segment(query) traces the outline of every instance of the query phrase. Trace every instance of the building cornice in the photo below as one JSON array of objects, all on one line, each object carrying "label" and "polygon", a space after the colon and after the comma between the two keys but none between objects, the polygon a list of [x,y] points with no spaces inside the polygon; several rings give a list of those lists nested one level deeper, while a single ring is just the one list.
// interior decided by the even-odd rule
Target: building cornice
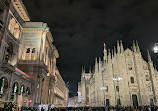
[{"label": "building cornice", "polygon": [[44,28],[37,28],[31,27],[33,28],[27,27],[23,27],[22,31],[46,31],[46,32],[48,31]]},{"label": "building cornice", "polygon": [[22,1],[20,0],[12,0],[13,5],[21,17],[24,21],[30,21],[30,18],[28,13]]}]

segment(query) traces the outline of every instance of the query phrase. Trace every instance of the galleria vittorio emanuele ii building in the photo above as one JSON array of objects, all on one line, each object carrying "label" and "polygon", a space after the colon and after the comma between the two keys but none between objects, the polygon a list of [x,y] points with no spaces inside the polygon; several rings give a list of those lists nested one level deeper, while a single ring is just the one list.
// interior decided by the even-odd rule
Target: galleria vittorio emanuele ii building
[{"label": "galleria vittorio emanuele ii building", "polygon": [[158,73],[156,68],[154,68],[152,59],[151,58],[149,53],[149,51],[147,55],[148,57],[148,61],[146,62],[143,58],[137,42],[133,44],[132,48],[131,49],[127,48],[125,51],[123,47],[122,41],[118,41],[117,45],[117,49],[112,51],[107,51],[105,44],[104,45],[104,49],[103,53],[104,53],[103,59],[99,58],[100,59],[96,58],[95,63],[94,69],[93,71],[85,72],[85,68],[82,69],[81,80],[78,85],[78,89],[79,101],[81,106],[103,106],[107,105],[114,106],[118,105],[125,106],[132,106],[153,105],[157,105],[158,103]]},{"label": "galleria vittorio emanuele ii building", "polygon": [[37,107],[42,104],[48,105],[59,106],[67,106],[68,102],[68,90],[64,82],[56,65],[56,59],[59,58],[59,54],[53,42],[54,41],[50,30],[47,23],[39,22],[31,22],[27,11],[22,1],[23,0],[1,0],[0,3],[0,107],[3,107],[4,103],[11,102],[15,103],[19,107]]}]

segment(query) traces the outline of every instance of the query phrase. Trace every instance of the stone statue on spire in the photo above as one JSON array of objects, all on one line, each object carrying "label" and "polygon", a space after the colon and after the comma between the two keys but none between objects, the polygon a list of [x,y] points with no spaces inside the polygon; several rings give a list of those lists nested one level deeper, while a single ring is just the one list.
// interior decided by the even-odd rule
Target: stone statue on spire
[{"label": "stone statue on spire", "polygon": [[107,52],[105,42],[104,44],[104,48],[103,55],[104,53],[103,60],[106,61],[107,61]]}]

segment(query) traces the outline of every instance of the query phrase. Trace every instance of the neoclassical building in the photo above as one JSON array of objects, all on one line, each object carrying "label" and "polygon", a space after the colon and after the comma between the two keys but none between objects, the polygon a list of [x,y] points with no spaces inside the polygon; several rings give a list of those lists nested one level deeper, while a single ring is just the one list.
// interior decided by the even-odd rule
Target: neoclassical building
[{"label": "neoclassical building", "polygon": [[30,19],[26,10],[23,4],[20,0],[11,0],[7,6],[8,6],[8,11],[6,8],[6,16],[3,21],[5,21],[2,36],[0,42],[1,43],[0,48],[0,100],[5,102],[6,101],[12,101],[16,103],[20,106],[24,105],[28,106],[29,103],[28,102],[30,97],[31,85],[31,80],[28,75],[16,67],[18,66],[17,64],[19,53],[19,48],[21,35],[22,25],[25,21],[29,21]]},{"label": "neoclassical building", "polygon": [[125,106],[158,105],[158,72],[156,68],[154,68],[153,63],[150,56],[148,51],[148,62],[145,61],[142,56],[137,42],[133,44],[132,49],[127,48],[125,51],[123,47],[122,41],[117,43],[117,52],[114,46],[114,50],[110,51],[110,49],[109,48],[108,52],[104,43],[104,49],[103,53],[104,53],[103,59],[99,58],[99,61],[96,57],[95,63],[94,70],[88,72],[85,72],[85,68],[82,69],[81,80],[79,84],[79,89],[78,93],[81,93],[81,105],[84,106],[88,105],[91,106],[103,106],[107,105],[114,106],[118,105]]},{"label": "neoclassical building", "polygon": [[55,76],[56,78],[54,92],[54,105],[59,107],[68,106],[68,97],[69,91],[66,86],[65,82],[63,80],[58,69],[56,67]]},{"label": "neoclassical building", "polygon": [[28,74],[31,78],[33,81],[34,79],[32,86],[32,91],[35,92],[37,92],[32,95],[33,104],[34,103],[37,105],[43,104],[47,104],[49,103],[53,104],[53,98],[54,90],[55,78],[56,58],[60,57],[59,56],[58,52],[55,47],[52,43],[53,42],[53,38],[48,26],[47,27],[47,23],[39,22],[26,22],[23,24],[23,28],[20,42],[21,44],[20,48],[19,49],[19,55],[18,68],[22,70]]},{"label": "neoclassical building", "polygon": [[[0,105],[2,105],[1,103],[7,102],[11,101],[18,105],[18,107],[36,106],[43,104],[60,104],[55,102],[55,93],[57,94],[60,92],[55,92],[56,86],[58,79],[58,75],[56,73],[57,68],[56,64],[56,60],[59,56],[58,52],[56,48],[53,44],[53,38],[47,23],[39,22],[31,22],[27,11],[24,5],[21,0],[11,0],[8,10],[6,14],[6,19],[3,21],[6,21],[5,26],[3,29],[3,33],[1,33],[0,48]],[[66,86],[60,75],[60,79],[59,84],[63,85],[60,88],[63,94],[64,94],[63,101],[67,101],[65,97],[69,94]]]}]

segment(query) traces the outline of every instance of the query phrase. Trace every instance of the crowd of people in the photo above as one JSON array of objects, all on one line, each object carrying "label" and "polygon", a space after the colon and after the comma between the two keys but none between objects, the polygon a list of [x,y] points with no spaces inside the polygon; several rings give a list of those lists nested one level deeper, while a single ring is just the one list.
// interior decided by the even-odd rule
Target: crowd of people
[{"label": "crowd of people", "polygon": [[[158,106],[140,106],[138,107],[128,106],[126,107],[60,107],[50,108],[47,110],[46,110],[43,108],[42,108],[39,110],[38,108],[32,107],[23,107],[19,110],[19,109],[15,111],[157,111],[158,111]],[[7,109],[0,109],[0,111],[11,111],[13,110]]]},{"label": "crowd of people", "polygon": [[[143,106],[135,107],[130,106],[126,107],[65,107],[61,108],[63,107],[59,108],[51,108],[47,111],[158,111],[158,107],[156,106]],[[43,109],[41,109],[41,111],[46,111]]]}]

